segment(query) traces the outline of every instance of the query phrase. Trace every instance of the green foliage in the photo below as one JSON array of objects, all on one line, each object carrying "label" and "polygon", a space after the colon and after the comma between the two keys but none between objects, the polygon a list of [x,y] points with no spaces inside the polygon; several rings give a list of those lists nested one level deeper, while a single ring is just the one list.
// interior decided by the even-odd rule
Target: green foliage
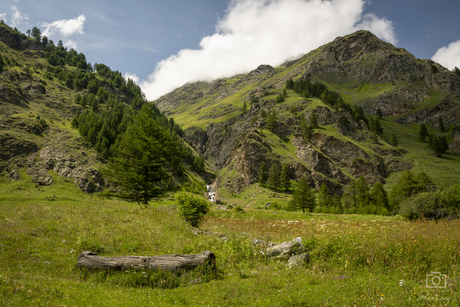
[{"label": "green foliage", "polygon": [[319,127],[316,116],[315,112],[312,112],[309,119],[309,127],[312,131],[312,129],[317,129]]},{"label": "green foliage", "polygon": [[354,180],[351,184],[345,191],[342,197],[342,202],[345,208],[351,209],[356,208],[368,206],[370,202],[370,198],[369,187],[366,181],[362,175],[358,179]]},{"label": "green foliage", "polygon": [[386,191],[383,186],[380,182],[375,182],[370,191],[370,195],[371,203],[375,206],[379,208],[386,208],[387,210],[391,210],[391,209],[388,196]]},{"label": "green foliage", "polygon": [[332,207],[333,205],[332,197],[330,194],[330,192],[327,186],[323,183],[318,194],[317,195],[317,205],[320,207]]},{"label": "green foliage", "polygon": [[267,174],[266,165],[264,161],[261,164],[259,171],[259,176],[258,181],[263,187],[266,183],[268,178],[267,179]]},{"label": "green foliage", "polygon": [[436,65],[432,64],[431,67],[431,74],[435,74],[439,72],[439,70]]},{"label": "green foliage", "polygon": [[436,157],[442,157],[442,155],[446,153],[449,148],[446,137],[444,136],[437,136],[429,135],[428,138],[428,145],[431,150]]},{"label": "green foliage", "polygon": [[434,191],[435,187],[430,177],[424,172],[420,172],[419,174],[415,175],[410,170],[406,170],[400,174],[398,179],[391,192],[391,197],[393,204],[393,208],[394,208],[403,201],[408,198],[416,195],[423,192],[429,192]]},{"label": "green foliage", "polygon": [[274,110],[272,110],[272,111],[268,113],[267,118],[267,125],[270,131],[273,132],[274,132],[277,125],[277,118],[276,114]]},{"label": "green foliage", "polygon": [[444,189],[432,192],[422,192],[414,196],[407,199],[401,203],[399,213],[404,217],[411,220],[426,218],[431,219],[458,218],[460,215],[460,185],[456,184]]},{"label": "green foliage", "polygon": [[398,139],[395,133],[392,133],[391,136],[390,145],[394,146],[392,147],[397,147],[399,144]]},{"label": "green foliage", "polygon": [[32,39],[33,37],[35,41],[40,42],[41,40],[41,30],[39,28],[35,27],[33,27],[31,33]]},{"label": "green foliage", "polygon": [[171,174],[175,173],[182,174],[183,168],[180,162],[182,157],[181,142],[178,138],[174,137],[167,128],[160,126],[153,116],[154,114],[152,109],[145,105],[142,110],[134,119],[133,124],[130,124],[126,132],[122,137],[115,156],[106,170],[108,180],[116,186],[120,188],[120,197],[146,205],[151,199],[162,196],[166,193],[174,189],[175,185]]},{"label": "green foliage", "polygon": [[0,56],[0,72],[2,72],[4,68],[5,64],[5,63],[1,55]]},{"label": "green foliage", "polygon": [[293,209],[302,209],[303,213],[305,213],[305,210],[312,212],[316,205],[315,197],[312,190],[309,186],[305,178],[302,178],[293,194],[291,201],[289,202],[289,206]]},{"label": "green foliage", "polygon": [[460,69],[457,67],[455,67],[453,71],[455,75],[460,76]]},{"label": "green foliage", "polygon": [[309,142],[311,137],[312,131],[312,130],[308,124],[306,119],[304,115],[300,115],[299,119],[300,127],[300,131],[305,141]]},{"label": "green foliage", "polygon": [[383,115],[382,110],[380,108],[379,106],[376,112],[376,114],[379,120],[380,119],[384,116]]},{"label": "green foliage", "polygon": [[190,223],[192,227],[198,227],[200,223],[204,217],[210,210],[209,205],[207,200],[200,196],[185,192],[181,192],[176,195],[176,199],[178,204],[178,208],[179,212],[184,219],[189,223]]},{"label": "green foliage", "polygon": [[419,132],[419,140],[423,142],[425,142],[427,137],[428,137],[429,134],[427,128],[423,123],[420,127]]},{"label": "green foliage", "polygon": [[441,132],[444,132],[445,130],[444,121],[443,123],[443,119],[444,118],[440,117],[438,119],[439,128]]},{"label": "green foliage", "polygon": [[268,187],[276,190],[279,188],[280,184],[280,171],[277,163],[272,163],[268,174]]},{"label": "green foliage", "polygon": [[286,192],[290,191],[291,185],[289,174],[289,167],[287,164],[283,164],[282,167],[280,178],[280,185],[282,189]]}]

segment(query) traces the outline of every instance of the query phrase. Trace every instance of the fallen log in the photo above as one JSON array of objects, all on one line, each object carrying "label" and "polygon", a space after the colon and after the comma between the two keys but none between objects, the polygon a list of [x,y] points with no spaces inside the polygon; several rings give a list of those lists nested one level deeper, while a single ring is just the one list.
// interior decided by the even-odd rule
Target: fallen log
[{"label": "fallen log", "polygon": [[106,257],[97,256],[95,253],[88,251],[83,251],[78,257],[76,266],[94,269],[126,270],[133,269],[138,270],[143,269],[147,269],[155,271],[162,270],[162,271],[177,272],[185,270],[189,270],[197,267],[204,266],[215,269],[216,258],[212,252],[204,251],[200,254],[182,255],[164,255],[147,257],[143,256]]}]

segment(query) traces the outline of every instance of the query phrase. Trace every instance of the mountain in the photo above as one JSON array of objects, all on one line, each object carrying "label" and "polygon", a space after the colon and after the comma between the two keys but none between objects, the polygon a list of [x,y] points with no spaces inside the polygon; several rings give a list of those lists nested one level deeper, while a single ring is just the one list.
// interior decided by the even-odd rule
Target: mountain
[{"label": "mountain", "polygon": [[[405,50],[382,41],[368,31],[360,31],[344,37],[338,37],[334,41],[308,53],[299,59],[285,63],[279,67],[263,65],[248,73],[213,81],[188,84],[157,100],[155,104],[184,128],[185,138],[207,161],[219,175],[213,185],[216,191],[238,193],[257,182],[262,161],[269,170],[272,165],[288,165],[290,179],[298,181],[303,177],[307,178],[311,186],[318,188],[324,183],[337,194],[342,194],[344,187],[361,175],[371,184],[377,182],[385,183],[390,174],[414,167],[420,170],[428,170],[435,178],[440,165],[435,165],[436,160],[423,143],[417,141],[419,124],[428,124],[431,132],[439,128],[439,118],[443,119],[444,125],[450,128],[443,134],[458,141],[458,137],[447,135],[460,120],[460,77],[433,61],[417,59]],[[302,132],[302,118],[311,119],[313,113],[320,127],[313,130],[311,137],[305,138]],[[458,172],[459,156],[452,151],[451,162],[441,161],[442,169],[449,165]],[[310,87],[317,85],[321,90],[318,94],[299,92],[299,87],[302,82]],[[400,146],[396,147],[389,145],[392,132],[400,139]],[[374,134],[377,113],[383,117],[379,122],[384,130]],[[448,176],[439,179],[443,183],[449,180]],[[320,95],[325,88],[326,94]]]},{"label": "mountain", "polygon": [[[289,179],[297,181],[305,177],[311,186],[319,189],[324,184],[337,195],[341,195],[346,186],[362,175],[369,184],[377,182],[386,183],[387,190],[394,183],[395,173],[408,169],[427,171],[437,184],[446,184],[460,176],[460,155],[454,150],[460,150],[459,103],[460,77],[433,61],[417,59],[406,51],[380,40],[369,32],[360,31],[344,37],[340,37],[294,61],[287,62],[278,67],[261,65],[249,73],[213,81],[187,84],[154,102],[156,120],[184,139],[194,148],[183,159],[192,182],[199,176],[212,185],[220,198],[238,194],[257,183],[263,162],[268,170],[274,165],[287,167]],[[107,188],[100,170],[114,153],[120,138],[141,107],[147,103],[139,87],[105,65],[87,63],[84,55],[49,41],[46,45],[4,25],[0,24],[0,172],[17,181],[29,175],[37,186],[54,184],[57,175],[73,182],[86,192],[97,192]],[[427,124],[430,134],[446,136],[452,149],[442,157],[434,157],[426,143],[418,141],[418,129],[422,123]],[[390,146],[392,133],[399,139],[399,146]],[[210,173],[199,155],[203,156],[217,177]],[[440,131],[440,117],[446,130]]]}]

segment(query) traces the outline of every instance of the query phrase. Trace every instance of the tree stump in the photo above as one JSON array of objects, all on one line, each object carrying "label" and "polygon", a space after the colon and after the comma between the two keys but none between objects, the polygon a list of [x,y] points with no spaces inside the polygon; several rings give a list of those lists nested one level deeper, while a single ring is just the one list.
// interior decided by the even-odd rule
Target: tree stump
[{"label": "tree stump", "polygon": [[126,270],[133,269],[137,270],[144,269],[148,269],[154,271],[163,270],[161,271],[178,272],[193,269],[197,267],[205,266],[215,270],[216,257],[212,252],[204,251],[200,254],[182,255],[164,255],[147,257],[143,256],[106,257],[97,256],[95,253],[88,251],[83,251],[78,257],[77,262],[77,266],[93,269]]}]

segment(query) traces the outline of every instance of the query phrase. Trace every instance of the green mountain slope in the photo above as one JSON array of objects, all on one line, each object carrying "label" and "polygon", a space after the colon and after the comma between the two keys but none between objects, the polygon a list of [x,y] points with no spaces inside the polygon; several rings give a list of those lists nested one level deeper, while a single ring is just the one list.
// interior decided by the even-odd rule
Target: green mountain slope
[{"label": "green mountain slope", "polygon": [[[288,164],[290,179],[298,181],[302,177],[307,177],[310,185],[318,188],[324,183],[337,194],[342,194],[344,186],[361,175],[371,184],[375,182],[383,182],[393,173],[414,167],[419,170],[427,170],[437,183],[447,183],[454,175],[460,175],[459,155],[452,150],[442,158],[435,158],[425,144],[416,140],[420,123],[430,124],[432,132],[448,136],[460,118],[460,77],[434,62],[416,58],[405,50],[384,42],[365,30],[339,38],[295,60],[274,68],[264,64],[247,74],[221,79],[209,83],[203,82],[188,84],[155,101],[156,105],[184,128],[186,138],[206,159],[219,174],[214,184],[215,189],[236,194],[257,182],[262,161],[269,170],[272,164]],[[302,81],[311,84],[325,84],[332,96],[341,96],[342,103],[330,103],[326,96],[305,95],[286,86],[286,82],[291,79],[296,82]],[[301,132],[301,118],[310,119],[314,112],[320,127],[313,130],[311,138],[305,139]],[[375,121],[377,112],[381,112],[384,131],[375,136],[371,122]],[[389,146],[392,132],[401,140],[398,147]],[[441,133],[438,129],[438,117],[442,118],[449,129]],[[287,96],[281,102],[278,97],[286,91]],[[449,174],[440,169],[449,165]],[[362,110],[365,115],[360,117]]]}]

